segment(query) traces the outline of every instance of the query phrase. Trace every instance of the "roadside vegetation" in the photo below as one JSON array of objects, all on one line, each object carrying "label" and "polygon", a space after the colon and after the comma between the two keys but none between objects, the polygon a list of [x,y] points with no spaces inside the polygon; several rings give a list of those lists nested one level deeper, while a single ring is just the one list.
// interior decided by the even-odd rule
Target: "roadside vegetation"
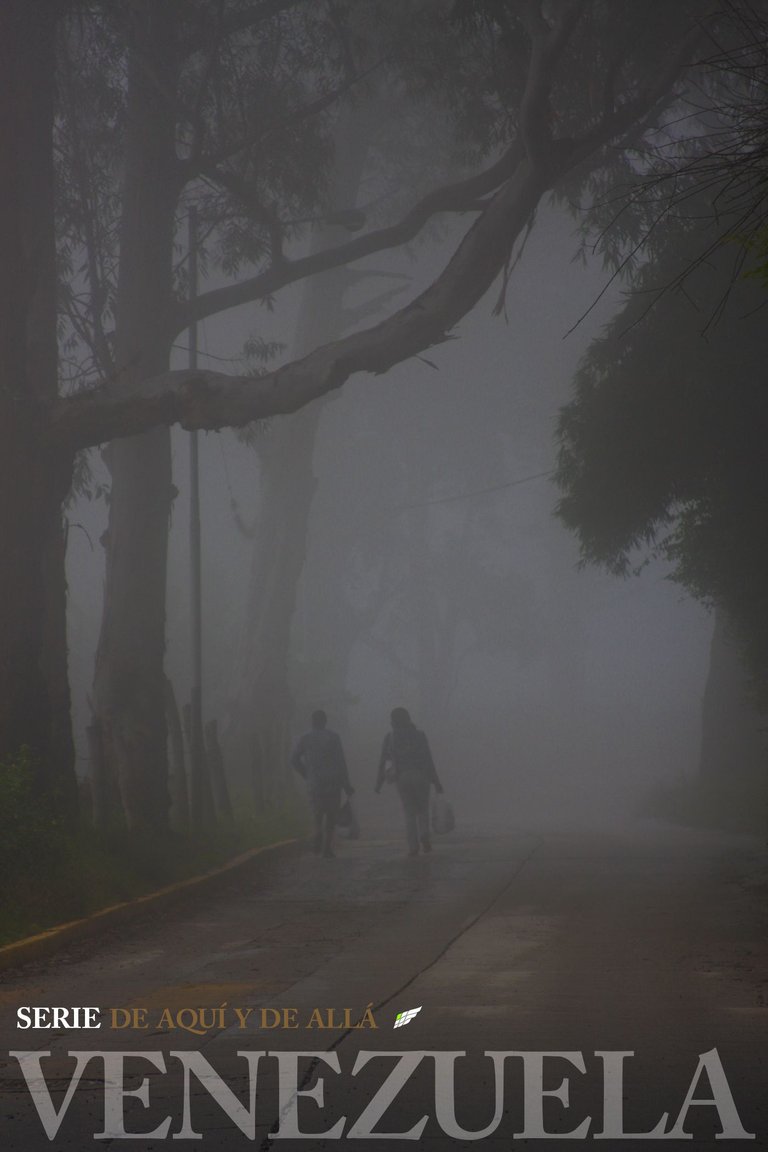
[{"label": "roadside vegetation", "polygon": [[14,758],[0,762],[0,861],[6,898],[0,906],[0,946],[35,933],[216,868],[241,853],[305,833],[306,819],[299,799],[289,794],[283,801],[264,805],[257,814],[254,808],[239,802],[231,825],[220,824],[206,832],[190,836],[168,831],[161,836],[131,832],[119,825],[103,831],[83,822],[75,827],[58,815],[55,801],[41,800],[34,760],[26,748]]}]

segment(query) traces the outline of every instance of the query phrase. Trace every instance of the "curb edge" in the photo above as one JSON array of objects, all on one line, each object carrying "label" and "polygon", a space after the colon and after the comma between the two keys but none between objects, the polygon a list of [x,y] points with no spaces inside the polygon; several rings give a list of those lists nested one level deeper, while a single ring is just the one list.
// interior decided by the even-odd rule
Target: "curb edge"
[{"label": "curb edge", "polygon": [[60,924],[33,935],[0,947],[0,972],[11,970],[30,962],[53,956],[70,942],[87,938],[112,925],[129,921],[145,912],[168,905],[188,894],[212,885],[260,858],[286,855],[303,844],[301,838],[292,838],[245,851],[214,870],[179,881],[149,893],[109,906],[87,916]]}]

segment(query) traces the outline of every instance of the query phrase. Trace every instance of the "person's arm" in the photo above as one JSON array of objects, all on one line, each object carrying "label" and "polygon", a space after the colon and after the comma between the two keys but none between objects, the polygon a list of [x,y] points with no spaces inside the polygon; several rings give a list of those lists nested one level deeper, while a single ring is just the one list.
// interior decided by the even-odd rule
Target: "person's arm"
[{"label": "person's arm", "polygon": [[302,736],[295,746],[291,759],[292,767],[305,779],[307,770],[304,755],[304,741]]},{"label": "person's arm", "polygon": [[385,772],[386,764],[392,759],[391,752],[391,742],[389,732],[384,738],[381,755],[377,772],[377,777],[374,791],[379,794],[385,781]]},{"label": "person's arm", "polygon": [[425,734],[422,734],[423,738],[423,746],[425,761],[427,766],[430,783],[434,786],[437,792],[441,794],[444,790],[437,773],[428,740]]},{"label": "person's arm", "polygon": [[342,783],[342,788],[348,796],[354,795],[354,791],[349,778],[348,769],[342,745],[341,738],[337,736],[337,755],[341,781]]}]

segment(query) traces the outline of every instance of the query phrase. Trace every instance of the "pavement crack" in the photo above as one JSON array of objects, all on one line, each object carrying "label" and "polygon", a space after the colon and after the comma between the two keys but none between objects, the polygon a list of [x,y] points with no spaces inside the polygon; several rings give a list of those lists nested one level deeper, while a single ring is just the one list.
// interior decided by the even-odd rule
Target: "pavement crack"
[{"label": "pavement crack", "polygon": [[[482,918],[490,913],[496,905],[506,894],[519,877],[523,870],[543,844],[543,838],[539,837],[528,853],[522,857],[513,871],[505,880],[499,889],[495,891],[488,901],[453,934],[430,960],[419,968],[402,984],[386,997],[372,1006],[374,1013],[380,1011],[410,987],[422,976],[440,962],[457,942],[477,925]],[[259,1146],[259,1152],[268,1152],[274,1148],[273,1134],[278,1131],[285,1108],[275,1119],[270,1127],[267,1135]],[[342,1032],[323,1052],[334,1052],[352,1033],[363,1019],[362,1014],[354,1024]],[[306,1088],[320,1063],[319,1058],[314,1058],[310,1063],[296,1090],[296,1094]]]}]

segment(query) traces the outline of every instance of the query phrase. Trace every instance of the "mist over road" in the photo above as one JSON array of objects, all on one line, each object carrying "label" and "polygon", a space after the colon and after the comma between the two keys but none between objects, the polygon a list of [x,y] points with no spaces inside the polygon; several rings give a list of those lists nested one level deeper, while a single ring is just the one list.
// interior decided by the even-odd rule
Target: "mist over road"
[{"label": "mist over road", "polygon": [[[0,990],[4,1150],[50,1148],[10,1050],[50,1050],[55,1054],[45,1069],[55,1097],[66,1089],[74,1063],[58,1055],[69,1050],[200,1050],[238,1092],[246,1077],[237,1049],[312,1051],[334,1048],[347,1075],[359,1050],[442,1050],[471,1054],[457,1063],[457,1118],[467,1130],[482,1129],[493,1117],[493,1070],[481,1053],[504,1050],[583,1053],[586,1073],[557,1060],[545,1072],[545,1089],[570,1078],[570,1109],[549,1100],[544,1111],[549,1129],[566,1133],[592,1114],[592,1132],[600,1130],[602,1081],[594,1051],[628,1051],[625,1086],[627,1131],[649,1131],[666,1111],[677,1117],[701,1054],[717,1047],[741,1120],[760,1148],[768,1143],[768,1111],[763,1104],[768,1028],[768,922],[759,843],[753,840],[642,823],[614,833],[560,828],[506,829],[479,826],[440,841],[431,857],[404,859],[400,837],[394,832],[340,844],[338,859],[324,862],[306,853],[239,876],[218,893],[198,898],[39,966],[4,975]],[[362,1010],[372,1004],[377,1030],[224,1028],[199,1036],[154,1027],[162,1009],[226,1005],[296,1008],[303,1026],[315,1007]],[[145,1006],[154,1025],[148,1030],[56,1033],[15,1029],[17,1005]],[[174,1141],[172,1147],[258,1147],[276,1116],[267,1113],[255,1141],[247,1141],[199,1085],[195,1089],[195,1123],[205,1141]],[[83,1148],[101,1127],[102,1087],[89,1070],[62,1124],[55,1148]],[[146,1133],[173,1112],[172,1133],[181,1127],[171,1103],[180,1081],[148,1067],[152,1106],[127,1105],[128,1129]],[[333,1093],[334,1072],[324,1070],[328,1111],[319,1117],[311,1101],[302,1102],[302,1122],[309,1131],[327,1130],[338,1115],[357,1116],[363,1104],[360,1088]],[[387,1116],[384,1131],[405,1130],[429,1109],[430,1085],[424,1069]],[[712,1108],[694,1106],[688,1122],[700,1148],[717,1129]],[[429,1148],[461,1147],[430,1122],[420,1143]],[[404,1030],[391,1030],[396,1012],[418,1006],[422,1013]],[[519,1120],[521,1084],[509,1071],[510,1111]],[[510,1147],[511,1117],[500,1135],[480,1142],[479,1147]],[[101,1141],[98,1146],[163,1148],[162,1141]],[[696,1095],[710,1093],[705,1075]],[[311,1147],[340,1147],[317,1139]]]}]

